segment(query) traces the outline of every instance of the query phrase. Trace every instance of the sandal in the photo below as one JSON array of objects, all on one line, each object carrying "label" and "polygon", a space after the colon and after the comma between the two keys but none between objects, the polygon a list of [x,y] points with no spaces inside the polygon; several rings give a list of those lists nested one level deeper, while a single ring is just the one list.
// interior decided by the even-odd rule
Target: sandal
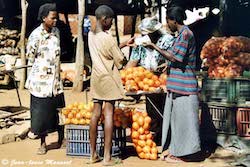
[{"label": "sandal", "polygon": [[38,148],[37,154],[39,155],[43,155],[47,153],[47,151],[46,147],[42,147]]},{"label": "sandal", "polygon": [[187,162],[181,158],[173,156],[174,155],[169,154],[166,159],[165,161],[169,163],[178,163]]},{"label": "sandal", "polygon": [[93,164],[101,161],[102,160],[98,155],[94,158],[90,157],[89,162],[88,160],[87,164]]},{"label": "sandal", "polygon": [[114,166],[122,163],[122,160],[119,158],[114,158],[116,159],[111,159],[111,160],[107,162],[103,162],[102,165],[105,166]]}]

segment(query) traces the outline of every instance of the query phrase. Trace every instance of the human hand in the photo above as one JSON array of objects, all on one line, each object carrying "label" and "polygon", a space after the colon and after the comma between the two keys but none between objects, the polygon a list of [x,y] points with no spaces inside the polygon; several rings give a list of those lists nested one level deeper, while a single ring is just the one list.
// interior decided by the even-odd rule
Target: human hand
[{"label": "human hand", "polygon": [[128,40],[126,45],[132,47],[136,47],[135,40],[136,37],[135,36],[133,37]]},{"label": "human hand", "polygon": [[144,42],[141,44],[145,47],[147,47],[151,49],[155,49],[155,44],[151,42]]}]

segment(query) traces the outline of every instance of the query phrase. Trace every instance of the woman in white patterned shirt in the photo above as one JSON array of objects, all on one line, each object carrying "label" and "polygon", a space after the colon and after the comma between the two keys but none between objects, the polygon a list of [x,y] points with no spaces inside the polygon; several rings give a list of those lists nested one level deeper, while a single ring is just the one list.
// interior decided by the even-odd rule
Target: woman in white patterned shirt
[{"label": "woman in white patterned shirt", "polygon": [[60,45],[59,30],[55,27],[57,19],[57,15],[56,8],[55,4],[43,4],[39,9],[38,19],[42,21],[41,25],[34,30],[29,37],[27,46],[27,50],[28,64],[33,66],[28,70],[29,74],[25,86],[31,93],[30,107],[31,115],[31,130],[34,134],[38,135],[41,139],[41,145],[38,150],[37,154],[45,154],[47,151],[45,139],[47,133],[57,130],[59,135],[58,140],[59,147],[62,143],[63,137],[63,127],[58,126],[58,118],[57,109],[65,106],[62,82],[60,76]]}]

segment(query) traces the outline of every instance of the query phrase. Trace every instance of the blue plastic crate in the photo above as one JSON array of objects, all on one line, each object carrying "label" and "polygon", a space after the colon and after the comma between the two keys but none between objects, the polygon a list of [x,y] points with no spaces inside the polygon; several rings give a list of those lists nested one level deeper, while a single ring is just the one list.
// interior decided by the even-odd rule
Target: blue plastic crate
[{"label": "blue plastic crate", "polygon": [[[90,155],[90,151],[89,130],[89,126],[77,125],[66,125],[66,138],[67,142],[66,147],[66,154],[72,156],[85,156],[89,157]],[[120,155],[125,148],[126,146],[126,129],[120,128],[114,128],[112,144],[112,156],[116,156]],[[97,130],[97,134],[96,149],[100,156],[103,156],[104,146],[104,127],[102,126],[98,126]]]}]

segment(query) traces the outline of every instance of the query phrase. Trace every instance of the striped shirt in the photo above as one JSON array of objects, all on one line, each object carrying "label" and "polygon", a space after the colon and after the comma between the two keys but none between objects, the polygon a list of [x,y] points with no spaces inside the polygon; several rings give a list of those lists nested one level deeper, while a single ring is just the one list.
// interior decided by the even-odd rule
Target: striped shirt
[{"label": "striped shirt", "polygon": [[186,26],[184,26],[179,33],[177,38],[175,40],[173,45],[174,46],[169,49],[170,53],[174,56],[177,61],[175,62],[170,62],[170,69],[167,80],[167,90],[180,94],[186,95],[197,94],[198,89],[197,86],[197,81],[195,73],[194,74],[196,62],[195,49],[196,49],[194,36],[191,30]]}]

